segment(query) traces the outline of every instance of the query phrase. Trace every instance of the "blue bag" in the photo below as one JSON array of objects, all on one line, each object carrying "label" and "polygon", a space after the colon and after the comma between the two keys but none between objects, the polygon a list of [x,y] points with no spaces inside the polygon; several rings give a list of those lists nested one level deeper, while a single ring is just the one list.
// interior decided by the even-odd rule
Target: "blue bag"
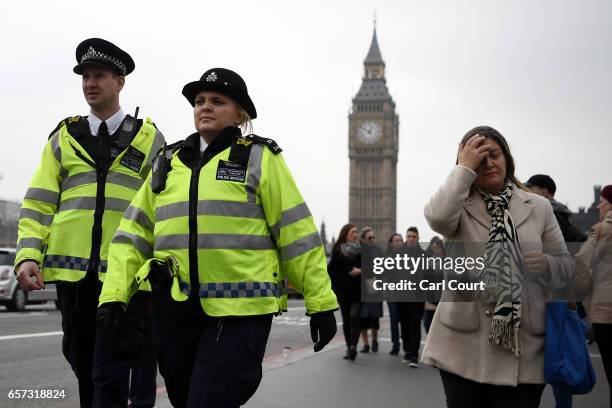
[{"label": "blue bag", "polygon": [[552,385],[561,387],[573,394],[587,394],[592,390],[596,382],[596,377],[587,347],[585,338],[586,330],[586,325],[580,318],[575,308],[570,307],[566,301],[548,302],[546,310],[545,363],[545,381]]}]

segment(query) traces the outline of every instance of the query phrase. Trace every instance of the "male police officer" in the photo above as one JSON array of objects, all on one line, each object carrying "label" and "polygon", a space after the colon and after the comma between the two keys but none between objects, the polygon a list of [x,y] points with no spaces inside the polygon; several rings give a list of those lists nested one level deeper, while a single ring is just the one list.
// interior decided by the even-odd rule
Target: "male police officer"
[{"label": "male police officer", "polygon": [[[94,390],[92,371],[96,333],[96,315],[101,283],[105,276],[109,243],[125,210],[149,172],[151,160],[164,141],[163,137],[150,120],[143,121],[124,114],[119,105],[119,94],[125,83],[125,77],[134,70],[135,65],[130,55],[113,44],[102,39],[92,38],[80,43],[76,51],[77,64],[72,71],[82,76],[82,89],[90,110],[89,116],[68,118],[62,121],[52,133],[44,149],[40,164],[33,177],[23,202],[19,221],[16,266],[18,283],[26,291],[44,289],[45,282],[56,282],[64,334],[62,346],[63,352],[78,379],[81,407],[92,406]],[[107,347],[106,361],[113,361],[111,346],[103,342]]]}]

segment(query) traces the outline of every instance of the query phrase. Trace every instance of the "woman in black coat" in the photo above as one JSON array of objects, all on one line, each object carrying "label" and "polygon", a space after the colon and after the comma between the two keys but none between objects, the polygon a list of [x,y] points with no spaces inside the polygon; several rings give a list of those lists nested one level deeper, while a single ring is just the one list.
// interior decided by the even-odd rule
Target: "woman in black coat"
[{"label": "woman in black coat", "polygon": [[359,241],[359,233],[357,227],[353,224],[346,224],[341,230],[338,239],[332,249],[332,255],[328,267],[333,289],[338,299],[343,322],[343,330],[347,348],[347,352],[344,358],[352,361],[356,358],[360,329],[360,307],[361,293],[360,289],[361,273],[361,249]]}]

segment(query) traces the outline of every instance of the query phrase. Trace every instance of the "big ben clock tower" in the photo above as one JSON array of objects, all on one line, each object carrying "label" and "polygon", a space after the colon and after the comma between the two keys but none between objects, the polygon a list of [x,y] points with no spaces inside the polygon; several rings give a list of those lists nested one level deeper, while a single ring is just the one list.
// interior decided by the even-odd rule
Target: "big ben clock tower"
[{"label": "big ben clock tower", "polygon": [[364,65],[364,73],[360,89],[352,101],[352,109],[349,115],[349,155],[350,161],[349,222],[357,224],[359,228],[369,226],[374,229],[379,243],[385,242],[396,229],[396,196],[399,117],[395,111],[395,104],[386,86],[385,67],[378,44],[375,27],[372,40]]}]

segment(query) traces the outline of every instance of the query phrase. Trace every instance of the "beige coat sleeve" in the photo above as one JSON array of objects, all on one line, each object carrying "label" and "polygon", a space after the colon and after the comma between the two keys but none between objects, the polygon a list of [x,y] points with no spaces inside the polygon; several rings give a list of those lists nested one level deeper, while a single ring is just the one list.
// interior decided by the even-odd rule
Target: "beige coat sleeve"
[{"label": "beige coat sleeve", "polygon": [[582,298],[591,292],[593,284],[592,277],[592,263],[593,255],[597,243],[595,237],[594,229],[592,229],[586,241],[584,242],[575,256],[575,267],[574,280],[573,280],[575,292],[577,297]]},{"label": "beige coat sleeve", "polygon": [[460,216],[464,201],[468,198],[470,192],[470,188],[477,176],[474,171],[466,167],[460,165],[456,165],[449,175],[444,183],[433,196],[429,201],[425,207],[424,214],[427,221],[431,228],[438,233],[446,237],[451,236],[455,233],[458,227]]}]

